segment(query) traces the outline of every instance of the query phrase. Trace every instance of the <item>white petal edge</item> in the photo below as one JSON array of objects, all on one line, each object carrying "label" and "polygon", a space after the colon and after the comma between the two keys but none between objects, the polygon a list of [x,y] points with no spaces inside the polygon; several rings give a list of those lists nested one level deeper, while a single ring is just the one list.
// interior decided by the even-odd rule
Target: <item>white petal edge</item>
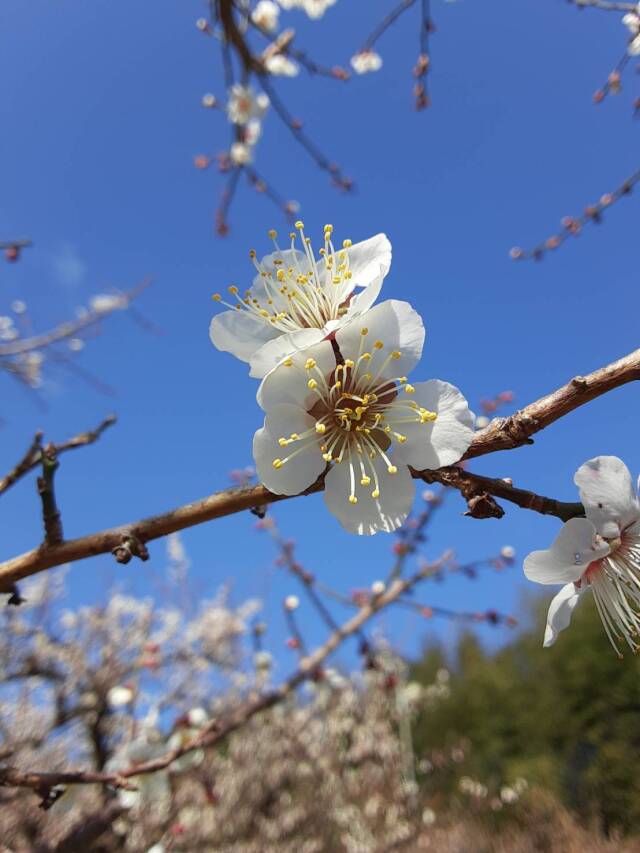
[{"label": "white petal edge", "polygon": [[316,361],[318,368],[325,377],[334,371],[336,364],[335,357],[331,343],[327,341],[323,341],[301,352],[296,352],[291,355],[292,365],[288,366],[282,363],[269,372],[262,381],[257,392],[257,402],[265,412],[274,406],[286,403],[298,405],[308,410],[319,397],[307,385],[309,377],[317,374],[307,374],[304,368],[307,359],[312,358]]},{"label": "white petal edge", "polygon": [[597,545],[593,542],[596,532],[593,522],[583,518],[574,518],[566,522],[560,530],[550,549],[531,552],[524,560],[524,573],[529,580],[542,584],[563,584],[580,580],[590,563],[607,555],[610,551],[608,544]]},{"label": "white petal edge", "polygon": [[250,361],[250,377],[262,379],[286,357],[297,351],[301,351],[322,341],[326,333],[320,329],[309,328],[294,332],[282,334],[264,344],[255,352]]},{"label": "white petal edge", "polygon": [[[365,348],[371,351],[376,340],[381,340],[385,347],[377,352],[376,359],[385,359],[390,351],[398,350],[401,354],[400,358],[389,363],[382,376],[388,377],[408,374],[415,366],[421,357],[425,336],[425,329],[420,315],[406,302],[395,300],[388,300],[375,306],[364,315],[356,318],[336,332],[336,340],[343,357],[357,360],[360,354],[361,330],[365,327],[368,331],[365,340]],[[377,366],[376,361],[372,360],[370,369],[375,373]]]},{"label": "white petal edge", "polygon": [[326,467],[319,446],[319,441],[314,441],[279,468],[274,468],[273,463],[274,459],[283,459],[298,450],[304,442],[295,442],[284,447],[280,446],[278,440],[281,436],[287,438],[293,433],[300,434],[314,424],[314,419],[303,409],[296,405],[285,404],[272,408],[266,416],[264,427],[255,432],[253,444],[253,454],[259,480],[267,488],[276,494],[297,495],[313,483]]},{"label": "white petal edge", "polygon": [[415,493],[415,484],[406,466],[398,466],[397,474],[389,474],[386,465],[378,456],[374,461],[379,484],[380,497],[375,499],[370,496],[374,488],[374,480],[367,486],[360,485],[360,472],[356,459],[355,478],[355,494],[358,499],[358,504],[352,504],[348,501],[351,485],[349,466],[347,460],[332,466],[325,479],[324,502],[328,509],[338,520],[346,531],[359,535],[372,535],[378,532],[391,532],[397,529],[405,520],[411,509]]},{"label": "white petal edge", "polygon": [[229,352],[241,361],[249,362],[256,351],[267,342],[279,334],[277,330],[254,318],[246,310],[228,310],[215,315],[210,323],[209,332],[210,338],[214,346],[221,351]]},{"label": "white petal edge", "polygon": [[587,461],[575,472],[574,481],[580,491],[580,498],[585,507],[586,514],[601,535],[607,538],[617,538],[620,532],[640,518],[640,506],[634,490],[630,472],[622,460],[614,456],[599,456]]},{"label": "white petal edge", "polygon": [[581,596],[586,590],[586,588],[576,589],[574,583],[568,583],[558,592],[551,602],[548,613],[543,643],[544,648],[550,647],[555,644],[558,634],[570,625],[572,614]]},{"label": "white petal edge", "polygon": [[[410,397],[417,405],[437,414],[437,418],[433,423],[399,423],[396,429],[407,437],[406,442],[395,449],[395,456],[418,470],[433,469],[459,462],[473,440],[475,416],[469,408],[467,401],[458,388],[446,382],[436,379],[414,384],[415,391]],[[405,398],[404,391],[399,393]],[[393,428],[393,421],[389,421]]]}]

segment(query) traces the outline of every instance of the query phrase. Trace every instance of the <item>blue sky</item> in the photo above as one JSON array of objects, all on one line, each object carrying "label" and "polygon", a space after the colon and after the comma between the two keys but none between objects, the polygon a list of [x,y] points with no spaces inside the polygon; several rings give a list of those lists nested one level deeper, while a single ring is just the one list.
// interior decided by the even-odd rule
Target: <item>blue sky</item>
[{"label": "blue sky", "polygon": [[[92,425],[114,409],[121,422],[95,447],[64,457],[57,486],[68,537],[168,509],[227,485],[229,469],[249,464],[252,434],[261,422],[245,366],[214,350],[208,340],[212,292],[252,276],[247,250],[268,251],[267,228],[288,228],[270,202],[243,186],[231,214],[232,233],[223,241],[213,234],[213,218],[221,183],[215,171],[197,172],[192,155],[224,149],[229,129],[223,113],[201,109],[200,98],[207,91],[225,95],[215,45],[194,28],[205,5],[197,2],[80,0],[4,0],[0,9],[1,238],[29,234],[36,244],[17,265],[0,264],[0,314],[16,298],[25,299],[39,328],[65,317],[97,291],[133,285],[149,273],[156,282],[138,306],[163,334],[147,334],[126,316],[116,316],[79,362],[117,390],[112,400],[65,374],[51,374],[42,395],[46,410],[20,388],[1,376],[0,471],[11,467],[38,426],[58,440]],[[333,190],[273,113],[268,116],[256,164],[285,196],[299,200],[308,232],[319,237],[325,221],[355,241],[385,230],[393,243],[394,261],[383,295],[411,301],[426,321],[427,345],[415,379],[438,377],[456,383],[475,407],[480,397],[513,388],[518,406],[637,347],[637,197],[624,200],[594,227],[539,264],[513,264],[507,254],[513,244],[530,245],[553,233],[563,215],[577,213],[637,168],[630,103],[635,95],[632,69],[622,94],[595,108],[590,99],[624,49],[626,35],[618,14],[583,12],[557,0],[494,0],[484,4],[434,2],[431,87],[434,107],[417,115],[411,107],[411,71],[417,51],[417,10],[408,13],[381,43],[383,71],[345,83],[301,77],[276,83],[279,92],[316,141],[356,179],[357,193],[346,197]],[[560,498],[574,500],[573,471],[594,454],[618,454],[637,472],[636,389],[628,385],[541,433],[534,446],[476,461],[472,469]],[[276,652],[286,634],[276,602],[295,585],[271,570],[273,553],[247,513],[184,533],[197,585],[207,595],[231,577],[236,600],[269,592],[267,607]],[[298,539],[300,560],[325,581],[345,589],[367,585],[386,571],[394,538],[357,539],[342,532],[317,495],[276,507],[283,533]],[[508,542],[522,555],[551,541],[558,522],[511,507],[502,522],[462,519],[463,503],[453,494],[425,550],[430,557],[453,545],[462,560],[491,554]],[[345,63],[390,4],[341,0],[315,25],[296,12],[285,18],[325,64]],[[517,610],[526,584],[518,565],[507,574],[422,588],[420,601],[467,609]],[[70,603],[96,600],[114,580],[146,593],[165,564],[163,543],[151,544],[152,562],[119,567],[105,557],[75,565],[69,576]],[[0,519],[2,558],[36,545],[41,534],[34,485],[30,478],[2,499]],[[384,624],[404,651],[416,651],[429,629],[450,640],[456,627],[417,622],[404,611],[384,616]],[[300,616],[312,641],[322,633],[305,604]],[[499,643],[506,633],[484,631],[487,642]]]}]

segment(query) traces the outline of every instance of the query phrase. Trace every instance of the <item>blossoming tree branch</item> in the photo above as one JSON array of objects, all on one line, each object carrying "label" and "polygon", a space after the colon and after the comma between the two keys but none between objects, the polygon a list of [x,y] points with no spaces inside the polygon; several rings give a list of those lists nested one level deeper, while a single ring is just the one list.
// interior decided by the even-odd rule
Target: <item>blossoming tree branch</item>
[{"label": "blossoming tree branch", "polygon": [[[274,230],[268,233],[275,250],[258,261],[255,250],[249,254],[256,271],[251,286],[242,292],[233,284],[228,289],[230,302],[217,293],[213,301],[227,307],[210,322],[212,344],[249,364],[250,375],[260,380],[256,399],[265,413],[264,425],[255,432],[253,453],[261,485],[218,493],[161,515],[68,541],[63,540],[61,513],[55,498],[54,476],[58,465],[55,447],[39,456],[43,472],[37,483],[43,506],[44,542],[34,550],[0,564],[0,587],[16,599],[18,580],[51,567],[110,551],[120,563],[149,557],[147,542],[186,527],[288,498],[322,491],[326,508],[347,531],[360,536],[397,530],[407,518],[414,500],[416,479],[457,488],[468,503],[467,514],[477,518],[502,517],[496,497],[566,522],[553,549],[524,562],[528,576],[541,583],[570,582],[551,605],[547,643],[568,623],[568,615],[585,588],[592,588],[608,635],[617,652],[623,640],[635,651],[640,605],[640,524],[640,510],[624,463],[606,456],[591,461],[577,473],[581,502],[563,503],[514,486],[509,479],[492,479],[469,472],[459,464],[474,457],[533,443],[531,436],[585,403],[640,376],[640,350],[585,376],[575,376],[569,383],[505,419],[496,419],[480,431],[460,390],[439,379],[411,383],[408,376],[421,358],[425,332],[421,318],[408,303],[391,299],[375,304],[391,266],[391,244],[383,233],[355,245],[347,238],[337,248],[331,224],[324,227],[323,245],[316,254],[300,220],[283,249]],[[17,466],[21,473],[34,466]]]}]

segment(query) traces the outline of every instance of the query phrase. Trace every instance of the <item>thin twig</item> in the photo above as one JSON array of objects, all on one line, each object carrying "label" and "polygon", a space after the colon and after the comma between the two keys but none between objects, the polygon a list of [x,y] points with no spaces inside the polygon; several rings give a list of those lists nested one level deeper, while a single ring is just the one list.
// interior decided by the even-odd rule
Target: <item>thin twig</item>
[{"label": "thin twig", "polygon": [[[42,432],[37,432],[32,443],[22,459],[17,464],[7,475],[0,479],[0,494],[5,492],[20,479],[40,464],[41,460],[41,452]],[[63,442],[54,445],[57,455],[73,449],[91,444],[97,441],[106,429],[116,423],[116,415],[108,415],[95,429],[81,433]]]}]

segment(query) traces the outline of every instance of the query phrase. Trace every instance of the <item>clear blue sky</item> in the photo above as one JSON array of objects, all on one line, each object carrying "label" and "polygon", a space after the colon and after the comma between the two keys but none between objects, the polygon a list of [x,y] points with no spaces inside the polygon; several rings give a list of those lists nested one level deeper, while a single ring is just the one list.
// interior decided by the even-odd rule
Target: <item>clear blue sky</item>
[{"label": "clear blue sky", "polygon": [[[131,285],[150,273],[156,281],[139,306],[164,334],[148,335],[125,316],[116,316],[79,362],[118,390],[112,401],[70,376],[52,373],[43,394],[47,410],[1,375],[0,471],[11,467],[38,426],[58,440],[92,425],[113,409],[121,421],[96,447],[65,456],[57,479],[67,537],[170,508],[225,486],[229,469],[250,463],[251,438],[261,419],[245,366],[211,348],[207,332],[215,289],[251,278],[247,250],[268,250],[267,228],[287,229],[275,207],[243,186],[232,214],[232,233],[224,241],[213,235],[213,216],[221,183],[216,174],[193,169],[193,154],[224,149],[229,135],[225,115],[199,107],[205,91],[224,96],[215,46],[194,29],[205,4],[185,0],[130,0],[125,4],[102,0],[4,0],[0,9],[0,188],[0,238],[28,234],[37,244],[18,265],[0,264],[0,314],[16,298],[26,300],[39,327],[64,318],[94,292]],[[507,254],[513,244],[531,244],[553,232],[562,215],[578,212],[637,168],[636,127],[632,124],[633,70],[622,95],[594,108],[590,97],[623,51],[626,35],[618,14],[582,12],[559,0],[434,2],[432,110],[416,115],[411,102],[411,70],[416,54],[417,11],[410,12],[382,41],[383,71],[345,83],[301,78],[279,82],[276,87],[313,136],[357,180],[358,193],[344,197],[333,190],[273,114],[268,116],[256,163],[285,195],[300,200],[307,230],[318,236],[325,221],[355,241],[384,230],[393,242],[394,258],[383,296],[410,300],[425,319],[428,341],[416,379],[438,377],[458,384],[475,407],[479,397],[512,388],[520,405],[637,347],[638,199],[624,200],[595,227],[540,264],[513,264]],[[620,454],[637,473],[637,389],[626,386],[543,432],[532,447],[475,461],[473,469],[564,499],[574,499],[573,471],[594,454]],[[252,532],[254,519],[246,513],[183,534],[198,585],[207,594],[232,577],[235,599],[270,592],[268,608],[276,651],[285,633],[275,602],[295,585],[278,575],[267,581],[273,554],[269,542]],[[300,541],[300,559],[326,582],[347,589],[367,585],[386,570],[394,537],[356,538],[343,533],[317,496],[276,507],[282,530]],[[463,560],[492,553],[508,542],[522,555],[551,541],[558,522],[511,507],[502,522],[462,519],[463,503],[453,494],[425,551],[431,556],[452,545]],[[342,0],[313,26],[297,13],[287,17],[325,64],[344,63],[391,3]],[[421,601],[463,608],[515,611],[526,584],[519,565],[506,575],[422,588]],[[69,579],[70,602],[94,601],[116,579],[148,593],[164,563],[164,543],[151,543],[152,562],[121,567],[104,557],[73,566]],[[40,537],[39,508],[31,478],[1,499],[0,552],[4,558],[34,546]],[[408,652],[418,647],[427,627],[401,612],[384,618],[394,638]],[[321,635],[307,606],[300,612],[313,640]],[[482,633],[493,643],[506,634]],[[437,627],[446,638],[456,629]]]}]

